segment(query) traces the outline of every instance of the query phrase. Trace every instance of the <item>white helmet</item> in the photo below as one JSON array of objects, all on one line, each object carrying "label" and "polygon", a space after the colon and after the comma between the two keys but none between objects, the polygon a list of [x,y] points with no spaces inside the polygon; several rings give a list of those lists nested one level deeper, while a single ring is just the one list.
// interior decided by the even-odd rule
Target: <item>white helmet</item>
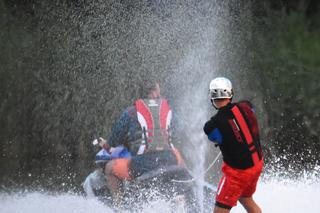
[{"label": "white helmet", "polygon": [[233,93],[232,84],[230,80],[224,77],[217,77],[210,82],[209,91],[211,101],[215,100],[216,99],[232,98],[233,97]]}]

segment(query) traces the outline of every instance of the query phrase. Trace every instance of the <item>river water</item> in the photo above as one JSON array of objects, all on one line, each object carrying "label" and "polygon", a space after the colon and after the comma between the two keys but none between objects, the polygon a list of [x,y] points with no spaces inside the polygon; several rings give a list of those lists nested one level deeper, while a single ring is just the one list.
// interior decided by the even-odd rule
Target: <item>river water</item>
[{"label": "river water", "polygon": [[[316,212],[320,212],[319,193],[320,195],[320,185],[319,180],[315,178],[302,178],[301,180],[279,179],[277,178],[265,180],[261,180],[255,195],[255,200],[259,203],[262,208],[263,212],[269,213],[278,213],[276,212],[287,213]],[[44,212],[51,213],[76,213],[113,212],[113,210],[94,199],[87,199],[84,197],[78,195],[68,194],[51,195],[43,192],[24,192],[26,193],[4,194],[0,194],[0,213],[40,213]],[[171,212],[169,203],[164,201],[157,201],[143,205],[141,212]],[[230,211],[235,213],[245,212],[243,208],[239,205]],[[210,206],[204,206],[204,209],[213,208]],[[175,212],[184,212],[182,208]]]}]

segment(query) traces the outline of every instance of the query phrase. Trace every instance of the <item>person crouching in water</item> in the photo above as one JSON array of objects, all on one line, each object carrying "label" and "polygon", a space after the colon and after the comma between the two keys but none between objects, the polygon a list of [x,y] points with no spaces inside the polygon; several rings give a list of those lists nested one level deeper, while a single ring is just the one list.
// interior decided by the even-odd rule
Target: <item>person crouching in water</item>
[{"label": "person crouching in water", "polygon": [[108,150],[112,147],[116,147],[120,145],[124,145],[129,148],[133,156],[130,158],[121,158],[110,161],[105,168],[105,173],[108,187],[113,195],[117,192],[122,181],[126,180],[130,181],[146,172],[154,170],[163,167],[173,165],[183,165],[183,160],[178,150],[170,143],[169,136],[169,128],[171,124],[172,112],[167,100],[160,95],[160,88],[158,83],[152,79],[144,83],[143,88],[144,97],[135,101],[134,105],[127,108],[113,126],[112,132],[108,140],[100,139],[100,144],[104,149]]},{"label": "person crouching in water", "polygon": [[220,148],[223,158],[223,162],[222,169],[223,175],[220,180],[217,191],[214,213],[225,213],[230,212],[231,208],[236,205],[238,200],[248,212],[253,213],[260,213],[261,210],[252,197],[256,189],[257,182],[263,169],[263,156],[260,143],[258,125],[254,109],[249,101],[243,101],[236,103],[232,103],[233,92],[232,85],[229,79],[223,77],[219,77],[211,80],[209,90],[211,103],[218,112],[208,121],[204,124],[204,131],[210,141],[212,141]]}]

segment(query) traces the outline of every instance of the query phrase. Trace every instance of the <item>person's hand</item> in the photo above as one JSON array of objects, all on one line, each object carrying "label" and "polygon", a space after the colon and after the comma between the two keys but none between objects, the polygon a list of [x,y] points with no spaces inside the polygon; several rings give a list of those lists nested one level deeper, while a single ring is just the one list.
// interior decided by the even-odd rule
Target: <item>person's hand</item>
[{"label": "person's hand", "polygon": [[107,144],[107,140],[103,139],[105,138],[99,137],[98,140],[98,145],[102,148],[106,150],[108,152],[110,152],[110,147],[108,143]]}]

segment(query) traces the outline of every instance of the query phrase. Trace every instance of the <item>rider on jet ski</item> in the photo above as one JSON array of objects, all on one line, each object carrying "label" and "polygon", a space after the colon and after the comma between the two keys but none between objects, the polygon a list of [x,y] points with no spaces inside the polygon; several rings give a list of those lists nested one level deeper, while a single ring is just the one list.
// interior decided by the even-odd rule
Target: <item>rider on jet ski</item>
[{"label": "rider on jet ski", "polygon": [[167,100],[160,95],[160,88],[158,82],[149,80],[143,83],[143,98],[136,100],[134,104],[126,109],[124,111],[114,125],[110,136],[107,141],[101,137],[98,144],[108,152],[115,147],[121,146],[126,147],[130,150],[132,157],[126,158],[117,158],[110,161],[106,164],[105,173],[107,185],[112,194],[117,191],[120,186],[121,181],[126,180],[130,181],[146,172],[173,165],[183,165],[183,159],[180,153],[173,145],[170,140],[170,128],[172,117],[172,112]]}]

